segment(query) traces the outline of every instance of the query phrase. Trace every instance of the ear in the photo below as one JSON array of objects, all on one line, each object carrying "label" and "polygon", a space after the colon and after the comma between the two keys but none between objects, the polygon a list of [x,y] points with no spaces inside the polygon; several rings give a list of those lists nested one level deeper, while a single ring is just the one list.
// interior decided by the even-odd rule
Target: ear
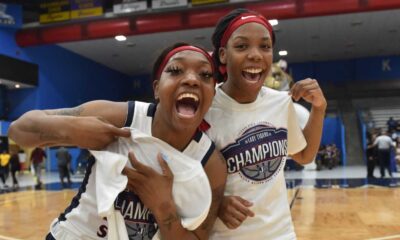
[{"label": "ear", "polygon": [[220,47],[219,50],[218,55],[219,53],[219,59],[222,64],[226,64],[226,57],[227,59],[226,54],[226,48],[224,47]]},{"label": "ear", "polygon": [[157,102],[159,99],[159,93],[158,95],[159,87],[159,80],[154,80],[153,83],[153,87],[154,97]]}]

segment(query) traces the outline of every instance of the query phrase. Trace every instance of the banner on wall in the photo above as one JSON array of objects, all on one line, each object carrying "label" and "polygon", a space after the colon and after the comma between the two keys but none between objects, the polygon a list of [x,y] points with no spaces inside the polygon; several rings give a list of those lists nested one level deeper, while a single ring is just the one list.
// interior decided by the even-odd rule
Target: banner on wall
[{"label": "banner on wall", "polygon": [[6,4],[0,3],[0,27],[15,28],[20,28],[22,25],[22,8],[20,5],[10,4]]},{"label": "banner on wall", "polygon": [[155,9],[170,8],[174,7],[178,7],[187,6],[188,4],[188,0],[152,0],[152,8]]},{"label": "banner on wall", "polygon": [[228,0],[192,0],[192,5],[201,5],[208,4],[219,3],[228,2]]},{"label": "banner on wall", "polygon": [[247,2],[247,0],[229,0],[229,2],[233,3],[242,2]]},{"label": "banner on wall", "polygon": [[44,2],[40,4],[40,11],[39,22],[42,23],[50,23],[54,22],[65,21],[70,19],[70,4],[68,0],[58,0],[56,1],[52,1]]},{"label": "banner on wall", "polygon": [[134,12],[143,11],[148,9],[148,7],[147,0],[122,0],[118,1],[114,1],[117,3],[113,5],[113,12],[116,14],[120,14]]},{"label": "banner on wall", "polygon": [[102,16],[103,12],[102,0],[70,0],[71,4],[71,19],[77,19],[89,17]]}]

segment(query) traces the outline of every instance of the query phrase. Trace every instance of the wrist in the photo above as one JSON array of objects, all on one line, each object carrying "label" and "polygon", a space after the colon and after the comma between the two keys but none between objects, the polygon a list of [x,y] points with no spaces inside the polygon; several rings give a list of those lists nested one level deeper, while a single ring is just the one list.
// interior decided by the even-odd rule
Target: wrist
[{"label": "wrist", "polygon": [[175,205],[173,201],[168,201],[161,203],[161,204],[153,209],[151,209],[158,223],[161,223],[165,221],[168,219],[172,218],[172,216],[177,216],[177,210]]},{"label": "wrist", "polygon": [[312,106],[312,111],[316,113],[323,114],[325,114],[327,106],[327,104],[323,104],[319,106]]}]

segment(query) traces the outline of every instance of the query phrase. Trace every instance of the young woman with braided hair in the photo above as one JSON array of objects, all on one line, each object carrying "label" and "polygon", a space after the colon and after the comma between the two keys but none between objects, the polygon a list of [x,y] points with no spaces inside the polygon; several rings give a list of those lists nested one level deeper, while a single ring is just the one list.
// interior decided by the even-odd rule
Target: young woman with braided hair
[{"label": "young woman with braided hair", "polygon": [[[196,229],[183,228],[181,217],[178,213],[176,200],[172,194],[172,180],[176,177],[171,172],[174,155],[167,159],[159,157],[162,174],[143,164],[130,152],[129,157],[135,170],[126,167],[122,172],[128,176],[128,190],[120,192],[115,202],[115,210],[121,210],[122,225],[126,226],[127,232],[124,238],[118,237],[113,239],[150,240],[159,235],[162,239],[207,239],[217,215],[226,179],[226,167],[213,143],[199,128],[212,101],[215,91],[214,68],[212,59],[204,49],[180,43],[165,49],[156,62],[153,72],[154,78],[153,85],[156,104],[135,101],[127,102],[93,101],[72,109],[34,110],[26,113],[11,124],[8,136],[21,146],[29,146],[72,145],[92,149],[102,149],[109,144],[113,145],[116,137],[130,137],[131,131],[127,127],[140,130],[140,132],[159,139],[184,155],[201,162],[209,180],[204,186],[207,191],[201,192],[200,196],[212,193],[212,198],[208,198],[210,204],[201,216],[204,221],[195,221]],[[104,170],[99,179],[98,158],[89,164],[83,184],[67,209],[51,225],[51,230],[46,239],[111,239],[110,226],[110,219],[104,219],[98,215],[96,202],[109,194],[108,188],[97,192],[99,181],[107,182],[112,174],[120,175],[117,167]],[[190,197],[191,192],[183,192],[184,197]],[[195,209],[200,206],[188,206]],[[190,185],[186,189],[192,189]],[[195,216],[194,220],[200,219]]]},{"label": "young woman with braided hair", "polygon": [[[264,80],[271,68],[275,38],[272,28],[267,19],[259,14],[245,9],[237,9],[221,18],[215,29],[212,39],[214,47],[213,57],[218,69],[217,79],[220,83],[217,87],[213,103],[205,118],[210,127],[207,133],[222,153],[227,164],[228,174],[224,197],[219,213],[219,217],[213,229],[210,239],[224,240],[273,239],[296,239],[288,203],[283,168],[287,156],[291,155],[294,160],[302,164],[309,163],[317,152],[321,138],[324,115],[327,104],[323,94],[316,80],[312,79],[301,80],[292,87],[289,94],[264,87]],[[292,99],[296,101],[302,98],[313,106],[307,125],[302,132],[297,122]]]}]

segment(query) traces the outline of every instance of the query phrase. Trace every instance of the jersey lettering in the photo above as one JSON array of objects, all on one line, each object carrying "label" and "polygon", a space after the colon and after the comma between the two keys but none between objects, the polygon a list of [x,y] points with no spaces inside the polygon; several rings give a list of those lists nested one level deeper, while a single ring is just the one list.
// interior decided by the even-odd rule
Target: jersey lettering
[{"label": "jersey lettering", "polygon": [[106,225],[101,225],[98,230],[97,232],[97,236],[103,238],[105,238],[107,235],[107,231],[108,229]]}]

